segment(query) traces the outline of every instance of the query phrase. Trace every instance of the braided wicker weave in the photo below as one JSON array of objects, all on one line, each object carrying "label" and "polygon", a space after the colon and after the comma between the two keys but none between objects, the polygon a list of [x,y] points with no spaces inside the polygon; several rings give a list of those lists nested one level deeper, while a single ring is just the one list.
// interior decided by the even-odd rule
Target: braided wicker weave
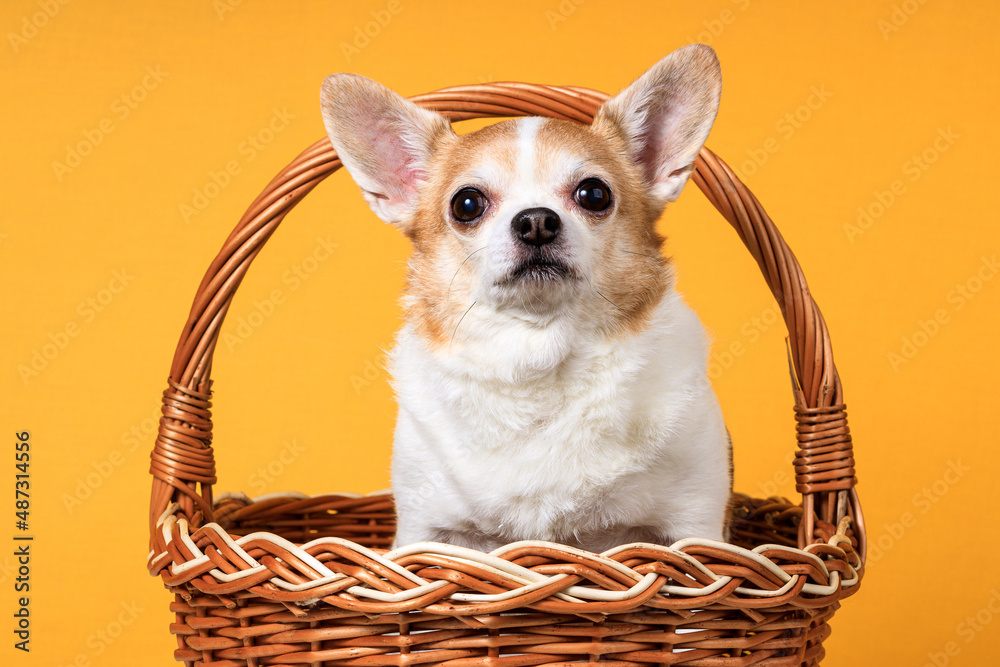
[{"label": "braided wicker weave", "polygon": [[[325,138],[307,149],[273,179],[239,222],[202,280],[174,356],[152,459],[149,569],[174,592],[176,659],[190,666],[304,665],[506,667],[597,662],[615,665],[783,666],[820,664],[831,617],[842,599],[857,591],[863,573],[865,535],[840,380],[834,365],[828,332],[798,263],[755,197],[714,153],[703,148],[692,180],[735,229],[757,262],[787,321],[799,449],[794,464],[801,506],[779,498],[760,500],[738,495],[733,500],[733,545],[689,538],[670,546],[626,545],[598,555],[551,543],[517,542],[489,554],[445,545],[415,545],[387,552],[394,532],[392,497],[385,492],[367,496],[276,494],[253,501],[238,493],[213,498],[215,476],[210,405],[212,359],[224,317],[248,267],[288,212],[313,188],[342,165]],[[412,99],[455,120],[541,114],[587,123],[607,96],[588,89],[512,83],[494,83],[444,89]]]}]

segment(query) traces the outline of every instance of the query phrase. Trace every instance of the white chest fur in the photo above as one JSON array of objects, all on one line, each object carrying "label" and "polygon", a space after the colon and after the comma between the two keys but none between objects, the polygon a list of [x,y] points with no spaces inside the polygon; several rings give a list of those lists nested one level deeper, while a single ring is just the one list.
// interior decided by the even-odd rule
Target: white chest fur
[{"label": "white chest fur", "polygon": [[698,319],[674,292],[667,293],[646,330],[608,343],[570,317],[539,328],[529,323],[493,328],[489,312],[462,324],[472,331],[451,348],[433,351],[407,326],[401,331],[390,361],[400,408],[394,448],[393,481],[400,520],[399,544],[438,539],[483,548],[522,539],[552,540],[597,549],[633,538],[663,541],[696,535],[721,539],[723,509],[729,494],[727,438],[717,403],[705,376],[706,339]]}]

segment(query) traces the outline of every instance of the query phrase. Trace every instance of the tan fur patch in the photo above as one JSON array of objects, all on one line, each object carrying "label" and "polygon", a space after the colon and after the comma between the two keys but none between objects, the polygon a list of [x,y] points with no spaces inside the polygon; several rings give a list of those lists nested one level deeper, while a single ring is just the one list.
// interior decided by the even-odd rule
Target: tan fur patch
[{"label": "tan fur patch", "polygon": [[[500,167],[509,171],[514,169],[515,155],[516,126],[510,121],[491,125],[469,134],[450,136],[437,147],[428,168],[429,178],[423,188],[415,217],[407,231],[415,249],[408,266],[407,287],[408,300],[407,317],[416,323],[421,334],[434,345],[442,345],[450,340],[452,329],[468,308],[468,284],[454,276],[441,273],[442,267],[461,264],[467,253],[452,231],[444,215],[452,194],[450,190],[461,174],[486,158],[496,162]],[[470,271],[472,266],[465,265],[463,270]]]}]

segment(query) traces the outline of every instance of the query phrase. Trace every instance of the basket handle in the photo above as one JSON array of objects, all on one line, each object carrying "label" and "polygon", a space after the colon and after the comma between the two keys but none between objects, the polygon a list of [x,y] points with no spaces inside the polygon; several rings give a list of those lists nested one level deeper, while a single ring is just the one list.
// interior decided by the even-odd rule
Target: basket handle
[{"label": "basket handle", "polygon": [[[798,449],[794,464],[797,490],[804,496],[799,546],[828,538],[843,517],[850,517],[862,557],[865,551],[864,521],[855,485],[854,462],[840,379],[834,364],[829,334],[822,316],[811,295],[799,264],[759,202],[725,163],[707,148],[701,149],[692,180],[733,227],[758,264],[784,316],[789,335],[788,342],[795,403]],[[149,520],[151,538],[159,518],[176,501],[180,513],[195,525],[212,520],[212,487],[216,480],[213,455],[210,406],[212,361],[221,326],[236,291],[251,263],[289,211],[312,189],[342,165],[326,137],[303,151],[268,184],[242,217],[202,279],[176,349],[163,402],[159,431],[151,456],[152,489]],[[438,111],[454,122],[474,118],[538,115],[589,123],[608,95],[584,88],[502,82],[446,88],[410,99],[426,108]]]}]

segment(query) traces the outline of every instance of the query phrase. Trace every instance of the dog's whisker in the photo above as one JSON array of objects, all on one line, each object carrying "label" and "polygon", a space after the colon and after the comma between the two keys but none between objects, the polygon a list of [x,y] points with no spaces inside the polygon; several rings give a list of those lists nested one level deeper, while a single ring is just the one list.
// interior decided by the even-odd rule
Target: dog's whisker
[{"label": "dog's whisker", "polygon": [[474,301],[464,313],[456,324],[453,331],[449,345],[449,349],[453,345],[459,326],[471,310],[479,301]]},{"label": "dog's whisker", "polygon": [[481,251],[486,249],[488,246],[484,246],[469,254],[461,263],[457,269],[450,282],[447,294],[446,301],[450,301],[450,295],[454,281],[464,265],[472,256]]},{"label": "dog's whisker", "polygon": [[592,280],[587,277],[593,291],[599,296],[616,308],[621,312],[627,314],[627,311],[611,300],[602,293],[597,287]]},{"label": "dog's whisker", "polygon": [[598,290],[595,287],[595,292],[602,298],[619,310],[619,311],[623,313],[627,313],[627,311],[609,299]]}]

